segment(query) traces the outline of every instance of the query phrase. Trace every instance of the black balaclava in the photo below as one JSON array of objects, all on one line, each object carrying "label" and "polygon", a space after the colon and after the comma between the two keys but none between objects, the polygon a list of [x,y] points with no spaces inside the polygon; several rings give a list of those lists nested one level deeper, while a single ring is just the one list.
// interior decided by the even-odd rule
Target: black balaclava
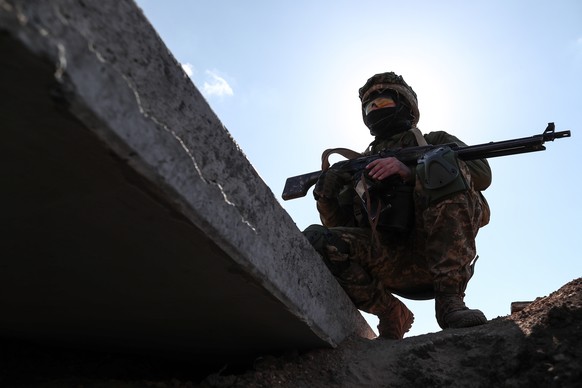
[{"label": "black balaclava", "polygon": [[[379,138],[388,138],[398,133],[403,132],[412,127],[413,117],[411,110],[396,91],[389,89],[375,95],[362,105],[362,111],[364,123],[369,129],[371,134]],[[385,96],[393,98],[396,106],[377,109],[366,114],[364,108],[366,104],[376,98]]]},{"label": "black balaclava", "polygon": [[[404,80],[402,76],[398,75],[393,72],[378,73],[368,79],[364,86],[359,89],[359,97],[362,104],[362,113],[364,122],[369,129],[371,134],[379,139],[391,137],[395,134],[416,126],[419,120],[420,115],[416,93]],[[370,112],[367,116],[364,111],[366,104],[384,93],[390,93],[395,103],[394,107],[377,109]]]}]

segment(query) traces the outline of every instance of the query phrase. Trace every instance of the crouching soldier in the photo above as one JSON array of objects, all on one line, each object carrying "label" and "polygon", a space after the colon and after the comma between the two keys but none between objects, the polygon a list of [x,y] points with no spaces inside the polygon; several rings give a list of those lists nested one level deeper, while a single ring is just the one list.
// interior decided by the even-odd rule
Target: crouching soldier
[{"label": "crouching soldier", "polygon": [[[473,274],[476,257],[475,239],[479,228],[489,222],[489,208],[481,192],[491,184],[491,171],[486,159],[463,162],[445,148],[426,156],[424,162],[407,165],[393,157],[377,159],[366,166],[365,177],[356,185],[352,175],[330,168],[321,175],[313,191],[322,224],[309,226],[303,233],[314,247],[358,309],[379,316],[379,338],[401,339],[413,324],[413,314],[393,293],[407,299],[435,299],[436,320],[441,328],[460,328],[484,324],[488,320],[480,310],[468,308],[464,303],[465,289]],[[416,93],[400,76],[391,72],[373,75],[359,91],[363,120],[374,138],[364,155],[376,154],[383,150],[410,147],[429,144],[434,145],[453,143],[464,145],[458,138],[442,131],[422,135],[416,126],[419,119],[419,112]],[[372,185],[360,184],[366,180]]]}]

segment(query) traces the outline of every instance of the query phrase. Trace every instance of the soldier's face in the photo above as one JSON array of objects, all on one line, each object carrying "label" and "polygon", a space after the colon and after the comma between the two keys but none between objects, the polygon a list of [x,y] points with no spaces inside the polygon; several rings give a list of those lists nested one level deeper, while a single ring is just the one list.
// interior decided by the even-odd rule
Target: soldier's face
[{"label": "soldier's face", "polygon": [[394,101],[393,97],[389,96],[380,96],[373,99],[369,102],[364,105],[364,112],[367,116],[371,112],[380,109],[387,108],[391,108],[396,106],[396,102]]}]

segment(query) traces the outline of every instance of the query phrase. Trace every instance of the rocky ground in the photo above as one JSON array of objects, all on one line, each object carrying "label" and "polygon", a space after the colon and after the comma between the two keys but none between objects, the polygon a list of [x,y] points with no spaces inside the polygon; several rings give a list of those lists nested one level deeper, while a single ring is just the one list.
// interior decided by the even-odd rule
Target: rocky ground
[{"label": "rocky ground", "polygon": [[152,374],[152,365],[146,361],[120,357],[99,358],[60,353],[56,355],[49,350],[4,347],[0,354],[0,385],[51,387],[72,386],[95,387],[275,387],[466,387],[580,387],[582,382],[582,277],[567,284],[547,297],[540,298],[521,311],[476,328],[447,330],[437,333],[407,338],[401,341],[368,340],[357,338],[347,340],[335,349],[319,349],[304,354],[292,353],[280,356],[266,356],[255,360],[254,365],[235,373],[227,371],[196,379],[188,375],[188,365],[165,367],[165,373]]}]

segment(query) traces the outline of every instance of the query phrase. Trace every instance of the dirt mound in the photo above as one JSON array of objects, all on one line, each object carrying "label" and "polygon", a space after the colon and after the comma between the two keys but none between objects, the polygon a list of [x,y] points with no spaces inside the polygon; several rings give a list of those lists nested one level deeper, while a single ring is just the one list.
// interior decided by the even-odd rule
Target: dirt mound
[{"label": "dirt mound", "polygon": [[334,350],[317,350],[306,354],[276,358],[268,357],[258,360],[253,370],[241,375],[222,376],[218,375],[209,376],[201,383],[202,387],[382,387],[440,386],[479,387],[503,386],[508,387],[556,386],[561,387],[578,387],[582,378],[582,279],[575,279],[547,297],[539,298],[525,309],[510,316],[496,319],[480,327],[465,329],[450,329],[438,333],[408,338],[401,341],[350,339]]},{"label": "dirt mound", "polygon": [[521,311],[508,316],[495,319],[480,327],[464,329],[451,329],[431,334],[407,338],[401,341],[371,340],[351,338],[334,349],[320,349],[301,354],[291,353],[277,357],[267,356],[259,358],[242,370],[225,369],[219,374],[198,376],[200,363],[189,362],[161,364],[160,359],[74,352],[29,346],[0,344],[0,386],[52,387],[71,386],[98,387],[199,387],[207,388],[266,387],[409,387],[424,386],[481,387],[501,386],[506,387],[578,387],[582,378],[582,277],[567,284],[547,297],[539,298]]}]

